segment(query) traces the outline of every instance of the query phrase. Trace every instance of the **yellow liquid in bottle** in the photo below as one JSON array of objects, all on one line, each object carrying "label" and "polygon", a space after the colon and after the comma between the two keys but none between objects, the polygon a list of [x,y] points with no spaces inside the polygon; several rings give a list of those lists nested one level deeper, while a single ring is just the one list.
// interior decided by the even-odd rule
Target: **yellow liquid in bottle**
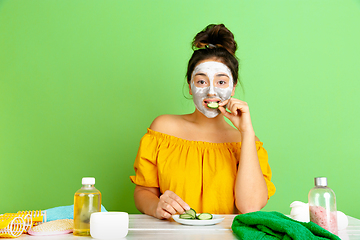
[{"label": "yellow liquid in bottle", "polygon": [[101,212],[101,193],[97,189],[93,188],[87,191],[82,189],[75,193],[74,200],[74,225],[73,234],[80,236],[90,236],[90,215],[94,212]]}]

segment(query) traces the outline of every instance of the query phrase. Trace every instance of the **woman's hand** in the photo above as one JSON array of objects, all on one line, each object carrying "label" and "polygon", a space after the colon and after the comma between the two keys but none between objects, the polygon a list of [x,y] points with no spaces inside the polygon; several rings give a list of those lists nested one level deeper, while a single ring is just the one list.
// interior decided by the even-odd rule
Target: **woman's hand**
[{"label": "woman's hand", "polygon": [[[230,99],[220,103],[219,105],[219,109],[225,117],[227,117],[233,124],[241,133],[254,133],[254,132],[250,116],[249,108],[247,103],[243,101],[234,98],[230,98]],[[227,108],[230,112],[227,111],[224,106],[226,105],[227,103]]]},{"label": "woman's hand", "polygon": [[167,190],[159,197],[159,201],[156,208],[155,213],[155,217],[161,219],[168,219],[173,215],[177,213],[182,214],[186,213],[184,212],[191,209],[190,208],[188,204],[183,201],[180,197],[173,192],[169,190]]}]

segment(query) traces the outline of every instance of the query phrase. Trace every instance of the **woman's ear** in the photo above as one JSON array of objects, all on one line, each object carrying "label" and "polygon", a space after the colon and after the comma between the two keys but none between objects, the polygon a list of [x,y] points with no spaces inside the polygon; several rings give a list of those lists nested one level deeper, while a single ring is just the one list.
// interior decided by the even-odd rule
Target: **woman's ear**
[{"label": "woman's ear", "polygon": [[191,86],[189,83],[189,94],[192,95]]},{"label": "woman's ear", "polygon": [[234,96],[235,93],[236,83],[233,87],[232,91],[231,96]]}]

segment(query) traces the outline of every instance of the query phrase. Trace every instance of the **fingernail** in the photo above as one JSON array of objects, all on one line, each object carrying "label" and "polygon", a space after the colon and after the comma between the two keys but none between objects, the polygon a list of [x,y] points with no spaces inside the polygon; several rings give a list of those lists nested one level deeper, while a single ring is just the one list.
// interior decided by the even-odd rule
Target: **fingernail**
[{"label": "fingernail", "polygon": [[185,208],[185,210],[190,210],[190,206],[188,205],[186,205]]}]

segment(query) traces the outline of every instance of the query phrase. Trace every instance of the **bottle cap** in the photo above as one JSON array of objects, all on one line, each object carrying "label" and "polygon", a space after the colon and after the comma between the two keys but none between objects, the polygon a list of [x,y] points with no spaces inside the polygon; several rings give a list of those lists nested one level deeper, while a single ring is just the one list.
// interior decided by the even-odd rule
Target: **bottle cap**
[{"label": "bottle cap", "polygon": [[315,186],[320,187],[326,187],[327,185],[327,178],[325,177],[317,177],[313,180],[315,180]]},{"label": "bottle cap", "polygon": [[93,177],[83,177],[82,180],[82,185],[94,185],[95,183],[95,178]]}]

